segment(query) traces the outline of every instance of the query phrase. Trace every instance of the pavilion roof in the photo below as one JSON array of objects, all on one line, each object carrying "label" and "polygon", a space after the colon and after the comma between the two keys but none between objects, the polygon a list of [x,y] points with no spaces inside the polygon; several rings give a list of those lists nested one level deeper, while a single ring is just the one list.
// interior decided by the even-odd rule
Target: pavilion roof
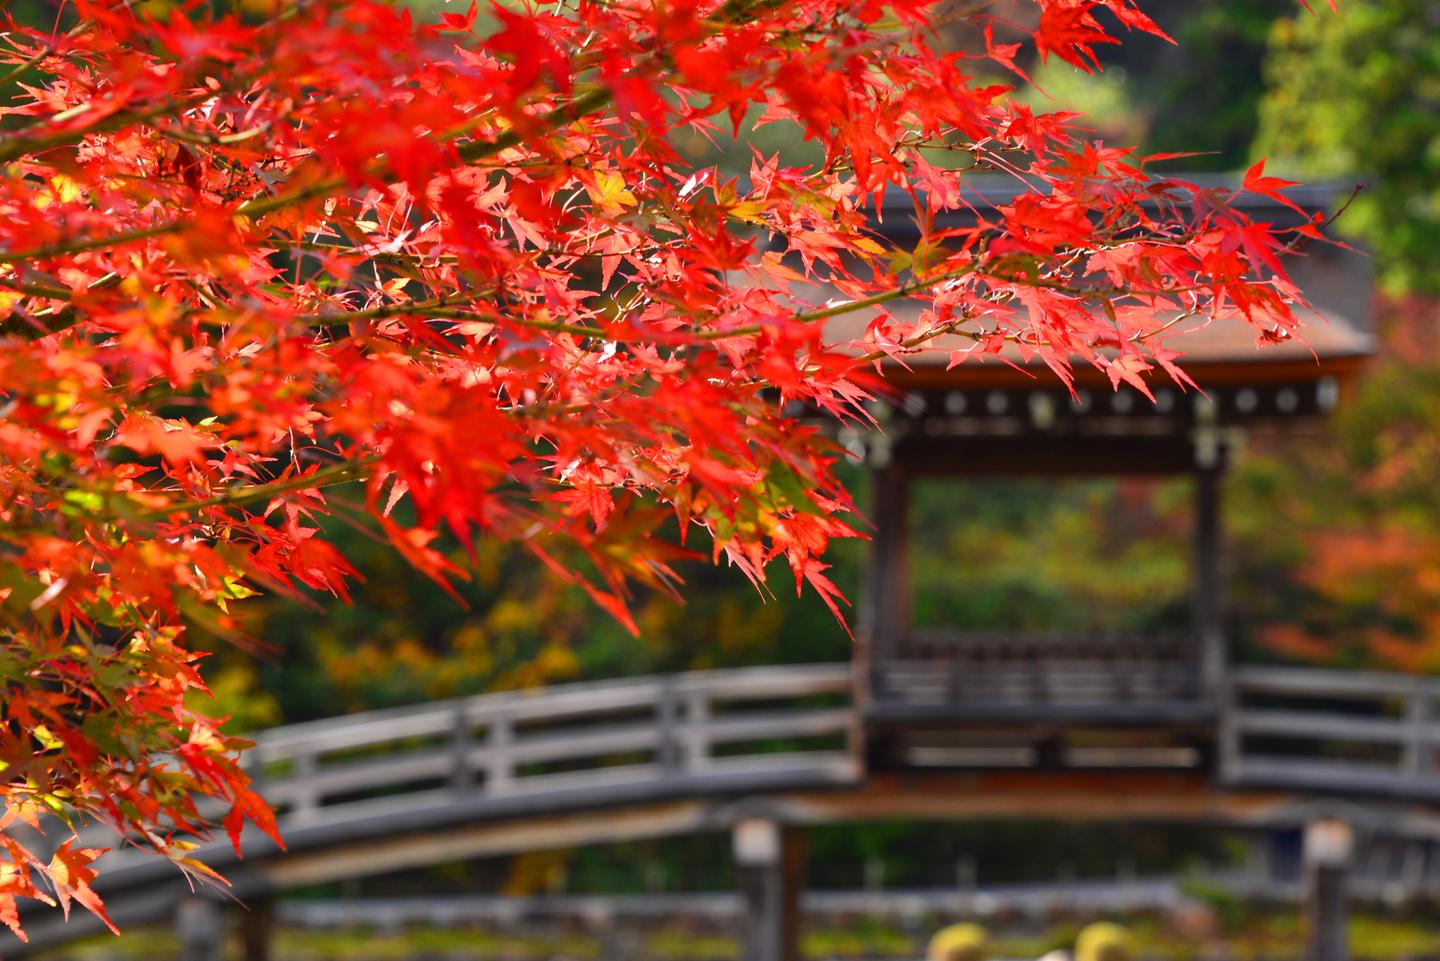
[{"label": "pavilion roof", "polygon": [[[1312,243],[1302,255],[1291,259],[1287,265],[1291,278],[1314,308],[1298,311],[1302,321],[1301,336],[1276,343],[1260,343],[1255,329],[1238,317],[1184,320],[1166,337],[1166,346],[1181,352],[1180,366],[1203,387],[1317,382],[1326,378],[1346,379],[1359,370],[1375,350],[1370,300],[1372,287],[1367,255],[1350,247]],[[899,362],[886,363],[887,378],[899,386],[919,388],[1020,387],[1056,379],[1038,358],[1026,359],[1018,348],[1010,345],[997,354],[981,355],[952,367],[952,352],[974,344],[962,335],[938,339],[932,346]],[[1031,187],[1013,177],[983,176],[968,180],[966,196],[977,208],[1008,202]],[[1328,211],[1350,190],[1350,185],[1313,184],[1289,188],[1286,195],[1307,211]],[[1233,202],[1258,220],[1283,226],[1299,222],[1299,214],[1273,199],[1255,195],[1238,195]],[[885,198],[878,227],[898,239],[914,227],[908,219],[914,201],[896,191]],[[830,329],[837,337],[856,336],[870,318],[865,313],[837,316]],[[1109,384],[1105,374],[1077,357],[1074,368],[1078,384]],[[1202,174],[1183,177],[1203,188],[1235,186],[1233,177]],[[973,220],[974,212],[958,211],[945,216],[958,222]],[[895,314],[920,308],[898,307]]]},{"label": "pavilion roof", "polygon": [[[1239,318],[1183,320],[1167,338],[1166,345],[1181,352],[1178,363],[1201,387],[1251,384],[1311,382],[1330,377],[1346,379],[1358,371],[1374,353],[1374,336],[1355,322],[1336,312],[1301,311],[1302,335],[1276,343],[1258,344],[1255,330]],[[952,366],[952,355],[975,344],[963,335],[949,335],[900,362],[885,363],[886,379],[899,386],[944,388],[1024,386],[1055,379],[1041,359],[1026,356],[1016,345],[1007,345],[997,354],[976,351],[962,363]],[[1077,384],[1108,383],[1105,374],[1077,356],[1073,364]],[[845,337],[845,325],[854,324],[856,334],[867,318],[856,316],[831,330]]]}]

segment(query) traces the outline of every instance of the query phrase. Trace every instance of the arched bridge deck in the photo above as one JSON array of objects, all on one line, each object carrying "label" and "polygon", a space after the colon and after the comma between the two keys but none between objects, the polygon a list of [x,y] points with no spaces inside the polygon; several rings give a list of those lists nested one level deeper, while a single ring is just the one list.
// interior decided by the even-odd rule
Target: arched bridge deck
[{"label": "arched bridge deck", "polygon": [[[246,899],[295,886],[493,854],[726,828],[754,814],[797,824],[894,818],[1066,817],[1171,820],[1248,825],[1301,823],[1319,805],[1384,832],[1440,837],[1440,819],[1428,807],[1439,799],[1440,679],[1308,669],[1247,667],[1232,669],[1215,704],[1212,748],[1194,765],[1159,769],[1114,755],[1077,755],[1069,766],[999,768],[994,762],[894,772],[864,770],[865,713],[854,702],[848,663],[711,671],[479,696],[302,724],[261,732],[247,762],[264,795],[277,807],[288,850],[248,832],[243,862],[220,840],[204,846],[199,855],[231,879],[236,897]],[[165,917],[189,889],[171,865],[135,851],[107,854],[98,886],[118,923],[131,925]],[[27,918],[31,946],[7,940],[0,948],[5,959],[86,933],[94,926],[80,914],[64,926],[52,911]]]}]

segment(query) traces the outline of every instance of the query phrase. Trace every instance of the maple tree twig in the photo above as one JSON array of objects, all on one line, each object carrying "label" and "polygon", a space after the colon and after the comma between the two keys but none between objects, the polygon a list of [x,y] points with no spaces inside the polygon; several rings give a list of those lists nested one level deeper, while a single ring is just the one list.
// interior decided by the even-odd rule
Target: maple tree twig
[{"label": "maple tree twig", "polygon": [[[972,264],[965,267],[935,275],[929,278],[912,280],[898,286],[867,297],[812,311],[795,314],[786,320],[793,323],[810,323],[828,319],[898,299],[974,272],[976,265]],[[703,340],[718,340],[733,337],[757,335],[763,331],[764,325],[751,325],[727,330],[704,331],[696,335]]]},{"label": "maple tree twig", "polygon": [[317,489],[361,479],[364,469],[380,461],[378,456],[370,455],[320,468],[308,474],[262,484],[237,486],[226,490],[212,497],[178,502],[140,514],[140,519],[148,521],[162,520],[179,513],[191,513],[211,508],[238,506],[268,499],[278,494],[301,490]]},{"label": "maple tree twig", "polygon": [[[10,70],[0,77],[0,86],[8,84],[24,74],[24,72],[37,65],[46,57],[57,54],[57,50],[53,43],[42,40],[35,54],[23,61],[18,63]],[[92,20],[82,19],[64,35],[67,39],[78,36],[92,25]],[[15,53],[19,53],[18,44],[11,44],[16,48]]]}]

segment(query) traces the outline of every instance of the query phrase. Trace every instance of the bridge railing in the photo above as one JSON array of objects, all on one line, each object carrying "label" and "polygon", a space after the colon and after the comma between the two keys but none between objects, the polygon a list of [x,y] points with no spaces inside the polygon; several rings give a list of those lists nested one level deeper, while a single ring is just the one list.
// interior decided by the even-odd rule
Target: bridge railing
[{"label": "bridge railing", "polygon": [[246,762],[265,797],[288,819],[303,820],[340,805],[411,805],[465,794],[504,797],[575,788],[698,777],[721,779],[728,773],[760,774],[807,770],[835,780],[853,779],[858,772],[855,716],[850,706],[851,672],[846,664],[720,670],[482,695],[277,728],[261,733]]},{"label": "bridge railing", "polygon": [[989,711],[1017,713],[1027,720],[1044,718],[1051,707],[1135,709],[1144,714],[1147,706],[1197,704],[1204,698],[1199,643],[1191,636],[1104,630],[978,632],[920,628],[894,640],[891,650],[873,658],[870,667],[872,696],[879,708],[925,706],[979,714]]},{"label": "bridge railing", "polygon": [[1440,744],[1440,678],[1398,674],[1315,668],[1245,666],[1232,668],[1220,720],[1220,777],[1230,785],[1387,794],[1440,798],[1440,768],[1436,768]]}]

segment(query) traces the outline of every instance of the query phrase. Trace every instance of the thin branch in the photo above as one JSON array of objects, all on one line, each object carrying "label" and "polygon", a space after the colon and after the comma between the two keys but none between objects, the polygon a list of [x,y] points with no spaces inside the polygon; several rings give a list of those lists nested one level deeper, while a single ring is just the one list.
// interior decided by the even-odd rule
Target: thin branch
[{"label": "thin branch", "polygon": [[157,521],[167,519],[177,514],[188,514],[208,509],[238,506],[268,500],[277,495],[298,490],[315,490],[361,479],[366,468],[378,462],[379,458],[372,455],[330,465],[308,474],[263,484],[237,486],[209,498],[178,502],[140,514],[141,521]]},{"label": "thin branch", "polygon": [[[965,267],[939,274],[929,278],[909,281],[896,287],[870,296],[821,309],[793,315],[786,321],[792,323],[810,323],[825,320],[892,301],[974,272],[978,268],[972,264]],[[696,336],[703,340],[718,340],[733,337],[757,335],[763,331],[763,325],[751,325],[727,330],[704,331]]]}]

